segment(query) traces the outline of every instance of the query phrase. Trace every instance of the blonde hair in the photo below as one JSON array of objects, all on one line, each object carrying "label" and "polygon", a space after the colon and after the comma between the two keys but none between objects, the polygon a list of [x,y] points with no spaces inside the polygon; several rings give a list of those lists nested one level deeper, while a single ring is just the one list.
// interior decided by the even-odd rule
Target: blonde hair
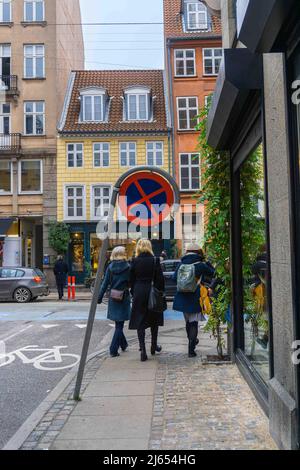
[{"label": "blonde hair", "polygon": [[113,249],[111,256],[111,261],[126,260],[127,260],[127,256],[125,247],[121,246],[118,246]]},{"label": "blonde hair", "polygon": [[136,256],[138,256],[143,253],[148,253],[154,256],[152,245],[151,241],[147,239],[140,239],[137,244],[136,249]]}]

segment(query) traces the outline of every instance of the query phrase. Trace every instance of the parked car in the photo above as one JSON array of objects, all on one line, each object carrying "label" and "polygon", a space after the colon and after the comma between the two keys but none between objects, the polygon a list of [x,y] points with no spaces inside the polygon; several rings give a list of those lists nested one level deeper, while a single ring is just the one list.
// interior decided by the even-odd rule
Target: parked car
[{"label": "parked car", "polygon": [[173,279],[173,276],[176,270],[180,263],[180,260],[165,260],[161,262],[163,273],[165,280],[165,288],[166,296],[168,300],[173,300],[177,291],[177,287],[176,283]]},{"label": "parked car", "polygon": [[16,268],[4,267],[0,269],[0,300],[13,300],[18,303],[26,303],[35,300],[40,296],[47,296],[50,292],[46,277],[43,272],[36,268],[22,268],[24,267]]}]

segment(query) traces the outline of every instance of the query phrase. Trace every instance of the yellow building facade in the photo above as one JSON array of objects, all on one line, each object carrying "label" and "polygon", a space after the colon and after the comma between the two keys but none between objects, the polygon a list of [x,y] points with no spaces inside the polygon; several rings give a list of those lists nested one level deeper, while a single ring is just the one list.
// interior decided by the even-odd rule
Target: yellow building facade
[{"label": "yellow building facade", "polygon": [[[70,184],[81,184],[85,186],[85,218],[82,220],[89,221],[94,220],[92,213],[92,187],[102,184],[112,187],[121,175],[131,167],[127,166],[121,166],[120,145],[125,142],[136,144],[136,166],[143,166],[151,163],[147,157],[147,145],[150,143],[162,143],[163,162],[159,167],[171,174],[170,138],[164,135],[160,136],[154,135],[151,136],[104,139],[100,138],[67,138],[59,137],[57,147],[57,186],[58,190],[57,213],[57,217],[58,221],[68,221],[65,212],[65,188]],[[68,163],[68,145],[83,144],[83,163],[82,167],[69,168]],[[95,166],[94,147],[96,143],[105,143],[109,144],[109,166],[105,167],[99,167]]]},{"label": "yellow building facade", "polygon": [[[160,70],[85,71],[72,72],[66,94],[64,107],[58,128],[57,151],[57,220],[68,225],[71,236],[71,240],[67,256],[70,274],[75,275],[77,284],[83,284],[89,271],[96,272],[101,244],[99,222],[107,217],[112,189],[119,177],[130,169],[145,166],[157,166],[171,174],[173,170],[171,151],[171,129],[169,125],[164,72]],[[134,254],[136,242],[132,233],[128,234],[128,221],[117,207],[115,215],[115,236],[111,237],[110,250],[117,245],[126,246],[128,258]],[[145,234],[152,239],[154,250],[159,255],[163,249],[171,251],[171,238],[163,240],[163,225],[161,224]]]}]

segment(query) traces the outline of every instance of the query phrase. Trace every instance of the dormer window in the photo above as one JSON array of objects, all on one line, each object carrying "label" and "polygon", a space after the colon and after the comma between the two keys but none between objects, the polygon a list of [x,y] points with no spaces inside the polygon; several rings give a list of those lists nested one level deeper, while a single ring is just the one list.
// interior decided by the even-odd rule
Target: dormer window
[{"label": "dormer window", "polygon": [[102,122],[106,120],[107,102],[108,101],[107,96],[106,90],[99,88],[88,88],[90,89],[81,90],[80,94],[81,104],[81,122]]},{"label": "dormer window", "polygon": [[208,30],[208,16],[207,7],[202,3],[198,1],[190,1],[186,3],[186,24],[188,30]]},{"label": "dormer window", "polygon": [[125,90],[125,105],[126,121],[150,121],[150,90],[145,87],[140,87],[138,88],[133,88]]}]

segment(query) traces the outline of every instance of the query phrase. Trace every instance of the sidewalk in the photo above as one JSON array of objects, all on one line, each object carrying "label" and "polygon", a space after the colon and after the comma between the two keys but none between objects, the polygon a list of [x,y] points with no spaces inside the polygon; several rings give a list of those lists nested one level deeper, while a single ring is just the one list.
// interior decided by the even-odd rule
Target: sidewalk
[{"label": "sidewalk", "polygon": [[[87,289],[80,289],[76,291],[75,303],[77,301],[91,301],[92,297],[92,296],[91,292]],[[58,295],[55,289],[56,288],[52,288],[49,295],[46,297],[40,297],[39,300],[45,302],[59,301],[58,300]],[[67,290],[65,290],[64,301],[67,302],[68,300],[68,295]]]},{"label": "sidewalk", "polygon": [[207,334],[200,332],[199,356],[195,359],[188,359],[186,352],[187,347],[183,322],[172,322],[172,328],[162,330],[160,341],[163,347],[163,353],[155,358],[148,354],[150,360],[145,363],[140,363],[137,341],[130,345],[129,351],[116,358],[105,357],[93,359],[87,367],[81,402],[74,404],[71,398],[74,384],[71,384],[49,411],[23,445],[21,449],[134,450],[160,449],[173,450],[222,449],[277,449],[268,432],[268,421],[239,372],[236,366],[229,363],[212,364],[206,363],[206,357],[215,354],[214,344]]}]

